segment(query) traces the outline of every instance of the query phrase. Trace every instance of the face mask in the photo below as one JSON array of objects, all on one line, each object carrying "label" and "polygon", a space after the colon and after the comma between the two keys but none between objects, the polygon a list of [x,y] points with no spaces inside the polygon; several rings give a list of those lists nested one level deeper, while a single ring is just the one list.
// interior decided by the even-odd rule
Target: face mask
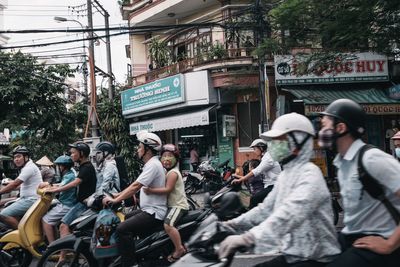
[{"label": "face mask", "polygon": [[318,136],[318,144],[321,148],[326,149],[332,149],[333,144],[335,141],[335,133],[333,128],[323,128],[319,131]]},{"label": "face mask", "polygon": [[177,162],[176,158],[174,157],[168,156],[164,156],[162,157],[161,158],[161,162],[165,169],[166,168],[171,168],[175,166]]},{"label": "face mask", "polygon": [[291,154],[291,152],[289,148],[289,142],[286,140],[272,140],[270,143],[269,148],[269,152],[273,160],[276,161],[280,162]]},{"label": "face mask", "polygon": [[400,148],[395,148],[395,153],[396,157],[400,159]]}]

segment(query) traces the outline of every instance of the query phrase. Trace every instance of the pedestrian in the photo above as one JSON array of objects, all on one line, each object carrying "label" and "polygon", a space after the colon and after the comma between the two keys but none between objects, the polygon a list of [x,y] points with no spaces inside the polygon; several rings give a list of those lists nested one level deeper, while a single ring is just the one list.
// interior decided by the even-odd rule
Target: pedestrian
[{"label": "pedestrian", "polygon": [[198,148],[197,144],[193,144],[191,149],[190,152],[190,163],[192,167],[193,172],[196,172],[198,168],[199,164],[199,159]]},{"label": "pedestrian", "polygon": [[14,203],[3,209],[0,213],[0,221],[6,228],[17,229],[19,221],[30,207],[34,204],[38,197],[36,190],[39,185],[42,181],[42,177],[39,169],[30,158],[30,151],[24,146],[17,146],[12,150],[13,160],[15,165],[20,171],[18,177],[0,190],[0,196],[13,190],[20,188],[20,197]]},{"label": "pedestrian", "polygon": [[285,267],[289,266],[306,267],[320,267],[333,260],[340,251],[336,236],[336,231],[332,221],[333,213],[330,193],[320,169],[310,161],[313,154],[313,145],[314,129],[311,123],[305,116],[295,113],[279,116],[274,122],[270,131],[263,133],[260,137],[272,140],[269,147],[270,154],[274,161],[282,162],[284,170],[279,174],[273,190],[259,205],[238,217],[221,224],[241,234],[229,236],[220,244],[219,255],[221,259],[225,258],[235,250],[241,247],[254,249],[255,254],[281,254],[270,261],[255,265],[261,267]]},{"label": "pedestrian", "polygon": [[51,162],[47,156],[44,156],[35,163],[38,165],[41,172],[43,182],[47,182],[51,183],[55,182],[53,181],[55,177],[55,171],[53,167],[53,163]]},{"label": "pedestrian", "polygon": [[259,138],[254,140],[250,146],[252,148],[253,148],[256,155],[261,158],[261,163],[254,169],[244,176],[236,175],[235,173],[234,177],[238,179],[236,179],[231,182],[234,184],[240,183],[248,180],[253,177],[263,177],[264,188],[258,192],[254,194],[251,198],[251,203],[249,208],[253,207],[259,203],[261,203],[264,199],[272,190],[277,178],[281,171],[280,163],[274,160],[273,160],[268,150],[267,141]]},{"label": "pedestrian", "polygon": [[107,205],[120,202],[123,200],[131,197],[140,190],[140,209],[135,210],[125,216],[125,221],[121,223],[117,226],[116,231],[119,240],[117,244],[119,252],[121,256],[121,267],[129,267],[135,264],[135,245],[134,238],[139,235],[149,234],[155,231],[158,227],[162,226],[167,210],[167,195],[147,194],[142,191],[143,187],[158,188],[164,188],[166,180],[164,169],[157,155],[160,151],[162,146],[162,142],[156,134],[145,131],[137,132],[137,139],[139,143],[137,151],[140,160],[145,163],[142,172],[135,182],[134,182],[114,198],[107,196],[103,199],[103,204]]},{"label": "pedestrian", "polygon": [[392,156],[376,148],[365,150],[363,157],[359,159],[361,149],[366,145],[361,139],[366,129],[366,113],[360,105],[349,99],[338,99],[330,104],[322,114],[322,127],[319,133],[319,145],[324,148],[334,150],[337,154],[334,160],[334,164],[337,169],[337,173],[344,210],[344,227],[339,236],[339,241],[343,252],[336,260],[327,266],[332,267],[348,267],[360,266],[367,267],[390,266],[398,266],[400,261],[400,228],[382,202],[372,197],[366,190],[360,180],[360,163],[368,174],[376,180],[384,189],[383,196],[393,205],[395,209],[400,210],[400,181],[399,177],[400,165]]},{"label": "pedestrian", "polygon": [[180,233],[175,227],[179,220],[189,211],[189,206],[186,198],[185,189],[181,173],[180,173],[178,164],[179,158],[179,150],[174,144],[167,144],[162,147],[161,156],[161,162],[164,168],[168,171],[166,175],[166,186],[162,188],[152,188],[150,187],[144,188],[144,192],[148,194],[164,194],[168,195],[168,209],[167,214],[164,220],[164,228],[174,245],[175,249],[173,253],[166,258],[171,263],[176,261],[188,252],[182,243]]}]

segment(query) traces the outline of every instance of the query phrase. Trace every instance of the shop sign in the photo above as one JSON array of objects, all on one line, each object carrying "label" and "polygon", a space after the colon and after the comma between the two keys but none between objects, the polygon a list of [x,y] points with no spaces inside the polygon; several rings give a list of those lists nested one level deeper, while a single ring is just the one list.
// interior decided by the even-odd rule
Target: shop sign
[{"label": "shop sign", "polygon": [[[374,115],[398,115],[400,112],[400,104],[361,104],[361,105],[367,114]],[[325,110],[328,105],[305,105],[305,115],[309,116],[310,115],[319,115],[319,113],[325,111]]]},{"label": "shop sign", "polygon": [[388,89],[388,94],[389,98],[397,100],[400,100],[400,84],[396,85],[395,85],[389,88]]},{"label": "shop sign", "polygon": [[150,83],[137,87],[123,91],[121,94],[122,107],[123,115],[131,114],[136,112],[148,110],[159,107],[184,102],[184,80],[182,74],[178,74],[173,76],[158,80],[154,82]]},{"label": "shop sign", "polygon": [[207,109],[202,111],[173,116],[151,120],[140,122],[130,124],[130,135],[133,135],[142,130],[146,130],[150,132],[154,132],[166,130],[171,129],[176,129],[180,128],[197,126],[204,125],[209,125],[209,109]]},{"label": "shop sign", "polygon": [[235,137],[236,135],[236,117],[232,115],[223,115],[222,118],[223,133],[223,137]]},{"label": "shop sign", "polygon": [[275,56],[275,77],[277,85],[291,85],[314,84],[339,83],[366,82],[373,82],[388,81],[388,61],[386,56],[374,53],[358,53],[350,59],[345,59],[332,64],[318,67],[314,72],[307,75],[300,75],[299,70],[303,68],[302,65],[302,56],[282,55]]}]

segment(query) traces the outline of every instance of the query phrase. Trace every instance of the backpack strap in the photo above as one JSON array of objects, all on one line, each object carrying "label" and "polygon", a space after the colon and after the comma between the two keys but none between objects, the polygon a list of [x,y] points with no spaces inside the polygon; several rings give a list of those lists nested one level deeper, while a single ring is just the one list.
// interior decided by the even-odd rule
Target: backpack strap
[{"label": "backpack strap", "polygon": [[400,220],[400,215],[399,211],[395,208],[385,195],[384,188],[382,184],[378,180],[371,176],[365,168],[362,162],[362,159],[365,152],[370,149],[375,148],[373,145],[367,144],[360,149],[358,159],[358,169],[359,179],[363,186],[363,191],[365,190],[370,196],[380,201],[386,208],[392,217],[396,224],[399,224]]}]

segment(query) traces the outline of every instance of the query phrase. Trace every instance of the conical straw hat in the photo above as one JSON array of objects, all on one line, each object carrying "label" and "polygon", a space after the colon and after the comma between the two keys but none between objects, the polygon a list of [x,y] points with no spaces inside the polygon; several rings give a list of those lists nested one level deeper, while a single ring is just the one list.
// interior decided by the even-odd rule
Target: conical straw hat
[{"label": "conical straw hat", "polygon": [[46,156],[43,156],[40,160],[36,161],[36,164],[44,166],[50,166],[54,164],[49,160],[50,159]]}]

